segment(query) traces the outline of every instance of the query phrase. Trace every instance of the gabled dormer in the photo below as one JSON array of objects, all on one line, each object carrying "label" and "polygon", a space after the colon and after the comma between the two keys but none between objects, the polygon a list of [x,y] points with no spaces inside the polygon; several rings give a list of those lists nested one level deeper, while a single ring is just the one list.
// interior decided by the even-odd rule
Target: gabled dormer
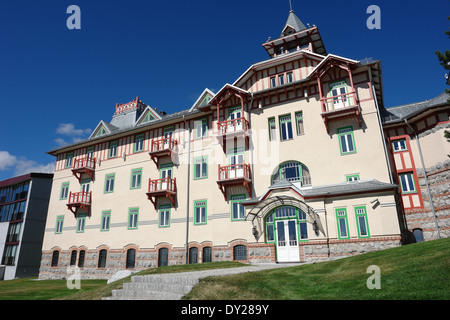
[{"label": "gabled dormer", "polygon": [[212,98],[214,98],[215,95],[210,89],[206,88],[205,89],[195,102],[191,107],[189,110],[189,112],[191,112],[198,109],[198,110],[202,110],[204,108],[208,106]]},{"label": "gabled dormer", "polygon": [[137,120],[135,126],[137,126],[151,122],[156,120],[160,120],[161,118],[161,116],[156,110],[149,106],[148,105]]},{"label": "gabled dormer", "polygon": [[118,129],[116,127],[102,120],[101,120],[88,139],[92,139],[107,135],[111,134],[115,129]]}]

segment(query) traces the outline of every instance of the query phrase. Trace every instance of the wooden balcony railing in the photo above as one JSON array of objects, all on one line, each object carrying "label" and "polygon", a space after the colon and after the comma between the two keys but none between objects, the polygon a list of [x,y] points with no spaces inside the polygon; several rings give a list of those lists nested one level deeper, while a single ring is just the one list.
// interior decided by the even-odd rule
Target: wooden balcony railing
[{"label": "wooden balcony railing", "polygon": [[176,186],[176,178],[166,177],[168,178],[156,179],[149,179],[149,185],[147,195],[148,199],[152,202],[156,210],[156,197],[165,197],[169,199],[172,203],[175,208]]},{"label": "wooden balcony railing", "polygon": [[95,170],[96,160],[96,158],[85,156],[85,157],[77,159],[74,160],[74,162],[72,170],[73,175],[81,182],[81,175],[84,173],[89,175],[92,181],[94,179],[93,175]]},{"label": "wooden balcony railing", "polygon": [[238,164],[223,166],[218,165],[218,178],[217,183],[220,189],[224,196],[225,200],[227,200],[226,191],[226,186],[240,185],[244,186],[247,190],[250,197],[252,195],[250,186],[251,184],[251,174],[250,165],[242,163]]},{"label": "wooden balcony railing", "polygon": [[170,136],[171,137],[159,139],[154,139],[151,141],[151,145],[150,149],[149,154],[151,158],[159,168],[159,158],[172,155],[172,152],[174,152],[178,143],[178,141],[174,139]]},{"label": "wooden balcony railing", "polygon": [[249,122],[243,117],[240,118],[218,122],[218,129],[219,135],[224,135],[234,133],[240,131],[247,131],[249,128]]},{"label": "wooden balcony railing", "polygon": [[327,98],[324,97],[320,99],[322,103],[322,112],[329,112],[355,106],[357,105],[356,95],[354,91],[349,93],[343,94]]},{"label": "wooden balcony railing", "polygon": [[80,191],[82,192],[70,192],[69,194],[67,207],[76,215],[77,208],[79,208],[83,209],[86,213],[89,213],[89,209],[91,205],[92,192]]}]

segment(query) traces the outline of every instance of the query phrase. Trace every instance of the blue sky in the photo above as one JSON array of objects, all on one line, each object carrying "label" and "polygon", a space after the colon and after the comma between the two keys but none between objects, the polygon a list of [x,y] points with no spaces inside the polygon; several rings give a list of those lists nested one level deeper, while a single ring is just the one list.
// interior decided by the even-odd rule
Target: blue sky
[{"label": "blue sky", "polygon": [[[262,46],[269,36],[275,38],[279,36],[289,14],[289,1],[246,0],[210,1],[199,0],[185,1],[156,1],[132,0],[122,1],[46,0],[38,1],[0,0],[0,180],[31,171],[46,171],[53,167],[54,157],[44,153],[60,145],[88,137],[100,120],[110,121],[116,104],[128,102],[138,96],[147,104],[170,113],[189,108],[206,86],[216,92],[226,83],[233,83],[251,64],[269,58]],[[292,0],[293,9],[302,22],[318,25],[327,52],[358,60],[371,57],[382,61],[385,104],[393,106],[434,98],[445,90],[444,70],[439,64],[434,52],[449,49],[449,39],[444,33],[449,27],[450,4],[449,0],[417,1],[308,1]],[[381,8],[381,30],[370,30],[366,27],[367,7],[374,4]],[[78,5],[81,10],[81,30],[69,30],[66,25],[68,5]]]}]

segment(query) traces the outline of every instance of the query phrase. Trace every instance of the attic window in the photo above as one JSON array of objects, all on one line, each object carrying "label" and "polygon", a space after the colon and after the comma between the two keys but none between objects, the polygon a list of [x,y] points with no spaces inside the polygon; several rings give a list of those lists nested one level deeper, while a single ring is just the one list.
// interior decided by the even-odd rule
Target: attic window
[{"label": "attic window", "polygon": [[101,127],[100,128],[96,134],[95,137],[103,136],[103,135],[107,134],[107,131],[106,130],[103,126]]}]

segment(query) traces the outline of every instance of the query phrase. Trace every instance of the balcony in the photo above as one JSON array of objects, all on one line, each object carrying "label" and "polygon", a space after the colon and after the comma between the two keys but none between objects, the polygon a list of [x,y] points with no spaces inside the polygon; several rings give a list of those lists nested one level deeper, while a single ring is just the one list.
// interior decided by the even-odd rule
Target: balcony
[{"label": "balcony", "polygon": [[95,172],[96,159],[88,156],[85,156],[85,157],[77,159],[74,160],[74,165],[72,169],[73,174],[78,180],[81,184],[81,178],[82,174],[88,174],[92,181],[93,180],[94,170]]},{"label": "balcony", "polygon": [[225,200],[227,200],[226,193],[226,188],[229,186],[243,185],[246,188],[250,198],[252,194],[250,188],[252,179],[251,174],[250,165],[242,163],[240,164],[236,164],[225,166],[218,166],[218,178],[217,183],[220,189],[224,196]]},{"label": "balcony", "polygon": [[222,145],[224,150],[226,150],[226,141],[229,139],[243,139],[248,147],[249,141],[249,134],[248,132],[249,128],[249,124],[248,120],[243,117],[239,118],[218,122],[218,133],[217,138],[222,141]]},{"label": "balcony", "polygon": [[171,202],[174,208],[175,207],[176,187],[176,178],[166,177],[168,178],[156,179],[149,179],[149,186],[147,194],[148,199],[152,202],[156,211],[157,205],[156,207],[157,198],[162,197],[168,198]]},{"label": "balcony", "polygon": [[329,130],[329,122],[334,119],[346,117],[355,117],[357,120],[360,127],[361,127],[360,107],[356,97],[355,91],[350,93],[342,94],[327,98],[322,98],[320,99],[322,106],[322,114],[321,114],[328,132]]},{"label": "balcony", "polygon": [[77,209],[81,209],[90,216],[91,198],[91,193],[93,192],[80,191],[82,192],[70,192],[69,194],[69,198],[67,206],[76,217],[77,211]]},{"label": "balcony", "polygon": [[149,153],[150,157],[159,168],[159,159],[163,157],[171,157],[173,152],[175,152],[178,142],[170,136],[171,137],[159,139],[153,139],[151,142],[151,147]]}]

